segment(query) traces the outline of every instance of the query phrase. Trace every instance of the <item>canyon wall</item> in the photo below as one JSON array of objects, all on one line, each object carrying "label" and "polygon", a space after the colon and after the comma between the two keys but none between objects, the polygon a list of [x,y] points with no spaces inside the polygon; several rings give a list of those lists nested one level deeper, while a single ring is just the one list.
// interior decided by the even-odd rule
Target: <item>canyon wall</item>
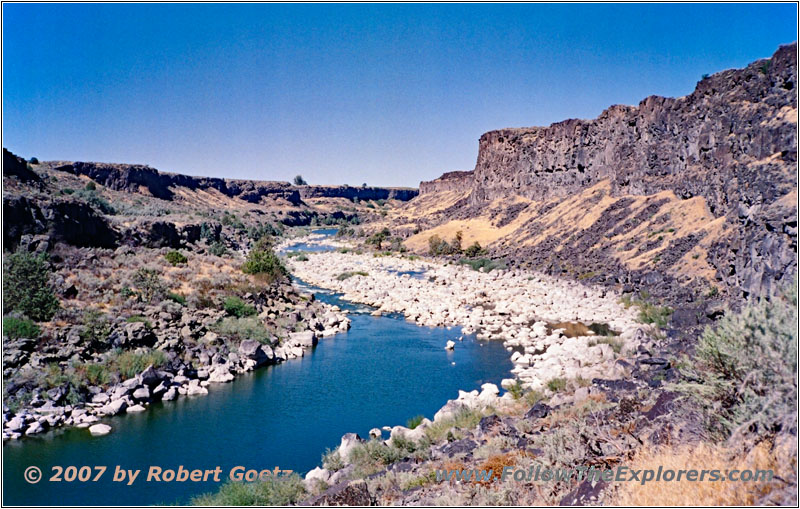
[{"label": "canyon wall", "polygon": [[[557,203],[606,182],[611,197],[649,196],[668,191],[681,201],[701,197],[713,217],[725,217],[730,230],[721,241],[709,246],[708,255],[718,283],[741,290],[741,296],[766,293],[796,269],[797,237],[796,191],[797,187],[797,43],[780,47],[771,58],[759,60],[742,69],[727,70],[701,79],[693,93],[680,98],[648,97],[635,106],[612,106],[593,120],[568,120],[545,127],[501,129],[485,133],[480,139],[478,160],[473,172],[456,172],[420,185],[421,195],[457,190],[465,195],[442,220],[476,217],[490,204],[514,197],[537,203]],[[512,256],[535,255],[536,246],[515,251],[508,245],[501,251]],[[556,245],[551,241],[546,248],[550,252]]]}]

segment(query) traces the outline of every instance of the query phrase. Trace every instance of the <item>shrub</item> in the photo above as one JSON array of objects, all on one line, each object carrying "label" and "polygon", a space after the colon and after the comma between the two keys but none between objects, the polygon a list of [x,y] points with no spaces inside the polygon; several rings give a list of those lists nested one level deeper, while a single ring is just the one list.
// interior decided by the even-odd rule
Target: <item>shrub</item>
[{"label": "shrub", "polygon": [[795,380],[797,372],[797,341],[798,337],[797,292],[796,287],[790,287],[784,294],[750,303],[739,314],[726,315],[713,327],[707,327],[697,345],[693,377],[697,382],[681,386],[696,398],[704,411],[709,428],[724,437],[745,432],[762,435],[778,431],[797,432],[797,388]]},{"label": "shrub", "polygon": [[211,255],[222,257],[227,253],[227,248],[222,242],[216,241],[209,246],[208,251]]},{"label": "shrub", "polygon": [[187,263],[188,260],[187,257],[180,252],[175,250],[168,252],[165,256],[166,260],[174,266]]},{"label": "shrub", "polygon": [[149,366],[152,365],[156,368],[160,367],[166,364],[167,358],[164,352],[160,350],[149,350],[145,351],[131,351],[119,352],[109,360],[109,364],[125,378],[131,378],[140,373]]},{"label": "shrub", "polygon": [[226,317],[212,327],[214,331],[223,336],[240,340],[253,339],[265,344],[269,343],[270,335],[264,325],[257,318],[251,317],[245,317],[241,318],[233,317]]},{"label": "shrub", "polygon": [[336,278],[338,281],[342,281],[354,276],[358,275],[359,276],[368,276],[368,273],[363,271],[347,271],[349,272],[344,272],[338,275]]},{"label": "shrub", "polygon": [[268,244],[262,238],[250,251],[246,260],[242,267],[242,271],[247,274],[255,275],[271,283],[278,281],[288,276],[288,272],[279,258]]},{"label": "shrub", "polygon": [[37,255],[21,250],[12,254],[5,256],[3,271],[3,314],[13,311],[19,311],[35,321],[46,321],[51,319],[60,306],[58,301],[49,284],[50,274],[50,268],[45,254]]},{"label": "shrub", "polygon": [[387,239],[391,234],[390,230],[387,228],[383,228],[382,230],[374,234],[366,239],[365,243],[370,245],[374,245],[377,250],[381,250],[383,241]]},{"label": "shrub", "polygon": [[299,174],[294,177],[293,182],[295,186],[304,186],[308,185],[308,182]]},{"label": "shrub", "polygon": [[155,269],[139,268],[133,277],[133,283],[140,289],[142,296],[146,302],[150,303],[164,295],[166,288],[162,281],[159,273]]},{"label": "shrub", "polygon": [[238,297],[234,296],[231,296],[224,299],[223,306],[224,310],[229,314],[239,318],[255,315],[257,311],[253,306],[248,304]]},{"label": "shrub", "polygon": [[37,339],[41,331],[35,323],[29,319],[12,316],[3,316],[3,335],[12,340],[15,340],[20,338]]},{"label": "shrub", "polygon": [[229,481],[222,485],[218,492],[201,495],[191,499],[191,505],[209,506],[284,506],[296,504],[306,496],[306,492],[303,481],[298,475],[294,473],[284,477],[270,478],[249,483]]},{"label": "shrub", "polygon": [[508,392],[512,395],[513,399],[518,400],[522,398],[524,394],[524,390],[522,384],[517,380],[514,384],[508,387]]},{"label": "shrub", "polygon": [[183,306],[185,306],[187,301],[185,297],[177,293],[173,292],[168,292],[166,296],[167,299],[171,301],[175,302]]},{"label": "shrub", "polygon": [[111,379],[110,373],[107,366],[105,364],[95,363],[85,365],[85,372],[86,380],[92,385],[105,385],[109,383]]},{"label": "shrub", "polygon": [[497,260],[493,260],[485,258],[478,259],[472,260],[463,259],[459,260],[459,264],[466,265],[470,266],[473,270],[480,271],[482,268],[484,272],[489,272],[497,269],[502,270],[506,268],[506,264],[501,261]]},{"label": "shrub", "polygon": [[562,391],[566,388],[567,382],[565,378],[560,377],[556,377],[547,382],[547,388],[553,392],[558,392]]},{"label": "shrub", "polygon": [[457,254],[461,252],[461,246],[462,234],[459,230],[456,234],[452,242],[449,243],[435,234],[428,238],[429,247],[429,254],[433,256]]},{"label": "shrub", "polygon": [[98,209],[104,214],[113,215],[117,212],[115,208],[110,203],[100,196],[97,193],[94,189],[90,189],[87,187],[86,189],[77,191],[74,193],[76,197],[80,198],[92,207]]},{"label": "shrub", "polygon": [[34,157],[31,157],[29,161],[32,164],[39,164],[39,162],[38,158]]},{"label": "shrub", "polygon": [[111,328],[104,314],[97,310],[91,309],[84,312],[82,318],[82,329],[79,335],[83,341],[90,344],[93,348],[97,348],[105,346],[106,341],[111,330]]},{"label": "shrub", "polygon": [[469,258],[473,258],[485,254],[485,251],[477,241],[476,241],[466,249],[463,254]]},{"label": "shrub", "polygon": [[130,323],[141,322],[145,324],[145,325],[148,329],[152,329],[152,323],[142,315],[134,315],[127,318],[126,322]]},{"label": "shrub", "polygon": [[337,450],[332,451],[328,448],[322,457],[322,464],[325,469],[331,472],[335,472],[345,467],[344,461]]},{"label": "shrub", "polygon": [[85,187],[85,190],[89,191],[93,191],[96,190],[97,186],[96,186],[95,182],[91,181],[87,183]]},{"label": "shrub", "polygon": [[408,420],[406,426],[410,429],[414,429],[421,424],[422,420],[424,419],[424,415],[418,415],[413,417]]}]

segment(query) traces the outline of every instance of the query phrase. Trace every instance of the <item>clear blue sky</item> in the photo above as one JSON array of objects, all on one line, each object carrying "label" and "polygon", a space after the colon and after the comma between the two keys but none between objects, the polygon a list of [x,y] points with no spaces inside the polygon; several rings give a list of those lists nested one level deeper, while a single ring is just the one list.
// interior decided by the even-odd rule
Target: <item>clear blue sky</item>
[{"label": "clear blue sky", "polygon": [[611,104],[635,104],[648,95],[682,96],[690,93],[703,74],[746,65],[797,39],[797,12],[795,4],[497,5],[407,5],[127,4],[3,4],[3,146],[27,158],[146,163],[165,171],[237,178],[288,180],[300,172],[310,183],[333,184],[415,185],[447,171],[474,168],[479,135],[491,129],[549,124],[568,118],[593,118]]}]

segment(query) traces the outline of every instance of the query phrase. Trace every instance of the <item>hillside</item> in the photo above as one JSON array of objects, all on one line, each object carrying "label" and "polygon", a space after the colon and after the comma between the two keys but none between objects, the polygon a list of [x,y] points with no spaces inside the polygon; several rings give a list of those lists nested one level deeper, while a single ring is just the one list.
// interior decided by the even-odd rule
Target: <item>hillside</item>
[{"label": "hillside", "polygon": [[651,293],[679,301],[706,294],[720,294],[732,300],[769,293],[780,283],[789,280],[796,269],[797,237],[797,94],[796,43],[779,48],[771,58],[759,60],[742,69],[728,70],[703,78],[692,93],[682,98],[647,97],[637,106],[612,106],[593,120],[568,120],[545,127],[505,129],[488,132],[480,137],[478,161],[473,171],[448,173],[435,180],[420,183],[420,195],[390,216],[391,228],[407,237],[405,246],[420,253],[428,250],[428,239],[434,234],[448,240],[461,230],[464,247],[478,241],[495,258],[504,258],[507,264],[613,285],[648,289]]}]

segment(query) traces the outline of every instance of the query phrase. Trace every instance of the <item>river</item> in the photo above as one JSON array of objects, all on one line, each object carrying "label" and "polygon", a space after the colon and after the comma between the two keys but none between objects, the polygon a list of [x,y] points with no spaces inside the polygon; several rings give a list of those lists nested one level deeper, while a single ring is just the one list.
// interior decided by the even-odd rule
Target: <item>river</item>
[{"label": "river", "polygon": [[[351,311],[352,328],[346,333],[320,340],[319,345],[304,357],[242,375],[229,384],[212,384],[206,396],[180,398],[176,401],[152,404],[146,412],[105,419],[114,429],[110,435],[92,438],[86,429],[57,430],[40,436],[4,443],[3,452],[4,505],[135,505],[188,503],[192,496],[219,488],[217,482],[145,482],[149,467],[203,469],[222,467],[223,474],[238,465],[258,470],[277,467],[303,473],[318,465],[325,448],[336,448],[343,433],[356,432],[365,438],[372,427],[404,425],[409,418],[421,414],[430,418],[447,400],[456,398],[458,389],[472,390],[487,382],[497,383],[509,375],[512,364],[501,342],[482,342],[467,334],[453,352],[444,350],[445,341],[460,337],[460,329],[420,327],[397,316],[370,316],[369,308],[342,301],[338,295],[312,287],[317,298]],[[49,482],[53,466],[107,466],[99,482]],[[143,471],[132,485],[111,481],[116,466]],[[38,466],[45,474],[38,484],[25,483],[23,473],[30,466]]]}]

